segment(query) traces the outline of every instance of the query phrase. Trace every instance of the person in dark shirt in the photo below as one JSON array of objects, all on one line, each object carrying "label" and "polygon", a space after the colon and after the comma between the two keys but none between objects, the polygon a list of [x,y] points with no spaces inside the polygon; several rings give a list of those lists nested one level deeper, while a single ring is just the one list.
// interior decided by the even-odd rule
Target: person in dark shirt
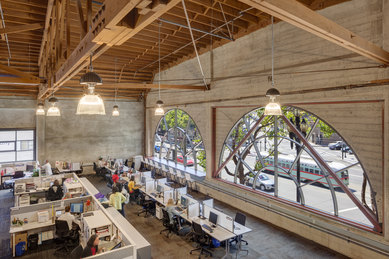
[{"label": "person in dark shirt", "polygon": [[87,244],[82,253],[81,258],[89,257],[90,256],[98,254],[96,253],[104,252],[104,249],[99,250],[98,247],[99,242],[99,238],[97,234],[95,234],[91,236],[88,241]]},{"label": "person in dark shirt", "polygon": [[55,180],[53,185],[49,188],[48,193],[48,200],[53,201],[57,200],[61,200],[63,196],[63,190],[58,180]]}]

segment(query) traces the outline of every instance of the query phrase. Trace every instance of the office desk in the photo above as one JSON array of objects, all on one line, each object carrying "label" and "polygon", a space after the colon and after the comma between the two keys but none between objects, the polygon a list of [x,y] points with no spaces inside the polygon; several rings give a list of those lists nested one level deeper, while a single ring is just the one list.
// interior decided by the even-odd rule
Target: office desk
[{"label": "office desk", "polygon": [[10,230],[9,233],[11,234],[12,238],[12,249],[13,257],[15,257],[15,235],[20,232],[25,232],[31,230],[42,229],[52,227],[56,224],[54,223],[53,223],[51,219],[50,220],[42,223],[36,222],[30,222],[21,226],[10,226]]},{"label": "office desk", "polygon": [[147,193],[145,190],[145,187],[143,186],[140,188],[139,189],[140,191],[148,196],[148,197],[157,202],[165,207],[166,205],[165,203],[164,205],[163,199],[162,195],[161,197],[157,196],[155,198],[152,194],[151,196],[151,193]]}]

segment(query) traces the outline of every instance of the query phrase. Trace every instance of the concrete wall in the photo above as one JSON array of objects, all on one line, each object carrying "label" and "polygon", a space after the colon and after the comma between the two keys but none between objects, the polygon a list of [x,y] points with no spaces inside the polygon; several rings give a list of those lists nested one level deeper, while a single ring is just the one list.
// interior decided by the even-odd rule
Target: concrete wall
[{"label": "concrete wall", "polygon": [[25,128],[36,129],[37,151],[37,159],[41,162],[47,158],[52,164],[57,160],[90,162],[97,160],[99,156],[125,158],[136,155],[143,154],[143,116],[144,106],[142,102],[126,102],[122,101],[118,102],[120,113],[120,117],[111,117],[113,101],[105,101],[106,115],[100,116],[96,115],[86,116],[75,115],[76,111],[78,100],[74,99],[59,99],[59,105],[61,112],[61,117],[35,116],[36,100],[32,99],[8,97],[10,98],[0,98],[0,128]]},{"label": "concrete wall", "polygon": [[[315,215],[308,215],[311,220],[327,225],[327,230],[339,230],[339,233],[351,233],[342,240],[353,240],[357,237],[363,237],[381,246],[389,252],[389,197],[388,156],[388,143],[383,139],[388,139],[389,127],[388,107],[389,91],[386,85],[367,87],[366,83],[389,78],[389,69],[371,60],[349,51],[284,22],[274,25],[275,43],[275,82],[282,95],[279,101],[283,104],[293,104],[316,114],[335,128],[353,148],[364,167],[376,191],[380,218],[384,228],[383,235],[374,234]],[[200,57],[207,78],[213,75],[210,91],[163,90],[160,97],[166,105],[166,109],[177,107],[184,110],[194,119],[202,134],[207,154],[207,181],[216,182],[211,177],[212,162],[218,164],[221,147],[229,131],[239,118],[252,109],[266,105],[268,99],[264,96],[266,91],[271,85],[268,80],[271,66],[271,33],[270,26],[213,50],[213,55],[206,53]],[[319,11],[320,13],[348,29],[384,48],[389,51],[389,0],[354,0]],[[261,208],[253,209],[252,205],[239,203],[239,208],[292,231],[352,257],[361,257],[374,253],[361,246],[355,246],[345,242],[338,242],[332,233],[312,229],[301,223],[291,223],[289,219]],[[195,81],[185,80],[185,83],[200,83],[201,79],[197,61],[192,59],[161,73],[161,80],[199,78]],[[148,155],[152,155],[153,135],[159,118],[153,115],[157,94],[153,91],[147,98],[146,123],[146,150]],[[212,138],[212,110],[216,106],[216,160],[211,160]],[[307,215],[305,211],[281,203],[280,207],[291,214]],[[230,196],[216,191],[212,191],[213,196],[231,204]],[[222,189],[229,190],[232,186],[218,182]],[[266,198],[267,204],[274,205],[275,201]],[[244,107],[222,108],[224,106],[242,106]],[[266,200],[257,195],[255,199]],[[296,227],[290,229],[291,224]]]},{"label": "concrete wall", "polygon": [[96,161],[99,156],[108,156],[118,158],[126,158],[135,155],[142,154],[143,148],[143,102],[119,102],[120,117],[111,117],[112,109],[114,103],[105,101],[106,115],[76,115],[76,112],[78,100],[60,100],[59,104],[61,111],[61,117],[38,117],[38,123],[44,124],[44,147],[41,147],[39,157],[41,159],[49,159],[49,161],[61,160],[82,161]]}]

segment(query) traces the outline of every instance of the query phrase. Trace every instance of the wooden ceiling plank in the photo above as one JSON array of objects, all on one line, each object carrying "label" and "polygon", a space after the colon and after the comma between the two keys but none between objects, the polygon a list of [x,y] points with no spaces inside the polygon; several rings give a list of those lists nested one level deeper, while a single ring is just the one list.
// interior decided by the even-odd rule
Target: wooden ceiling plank
[{"label": "wooden ceiling plank", "polygon": [[50,23],[51,15],[53,7],[54,1],[55,0],[49,0],[47,6],[47,7],[44,30],[42,38],[40,52],[38,60],[38,65],[40,66],[43,54],[44,49],[46,44],[47,44],[47,36]]},{"label": "wooden ceiling plank", "polygon": [[[0,64],[0,70],[6,71],[8,73],[18,77],[12,77],[13,79],[22,80],[22,82],[30,83],[34,83],[38,84],[40,83],[40,79],[28,73],[22,72],[16,69],[3,65]],[[4,81],[6,77],[0,77],[0,81],[6,82]],[[11,78],[10,80],[12,81]]]}]

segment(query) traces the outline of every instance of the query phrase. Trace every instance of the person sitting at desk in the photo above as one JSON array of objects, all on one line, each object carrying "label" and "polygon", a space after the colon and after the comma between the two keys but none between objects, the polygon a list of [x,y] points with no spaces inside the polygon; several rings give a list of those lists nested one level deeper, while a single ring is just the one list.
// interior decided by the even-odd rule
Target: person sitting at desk
[{"label": "person sitting at desk", "polygon": [[79,226],[79,221],[75,219],[74,214],[73,216],[70,212],[70,206],[66,206],[65,209],[65,213],[61,214],[58,218],[58,220],[60,220],[67,221],[68,227],[69,225],[69,230],[73,229],[73,222]]},{"label": "person sitting at desk", "polygon": [[52,168],[51,165],[48,160],[45,160],[45,163],[42,167],[41,165],[41,169],[45,171],[46,176],[49,176],[53,174],[52,172]]},{"label": "person sitting at desk", "polygon": [[140,186],[136,185],[135,181],[135,177],[132,175],[128,184],[128,189],[130,194],[135,193],[133,192],[137,192],[139,191],[139,187]]},{"label": "person sitting at desk", "polygon": [[112,180],[115,185],[119,180],[119,177],[117,171],[112,175]]},{"label": "person sitting at desk", "polygon": [[100,168],[104,168],[105,166],[105,164],[102,157],[101,156],[98,160],[98,167]]},{"label": "person sitting at desk", "polygon": [[109,198],[109,205],[113,206],[114,207],[125,217],[125,214],[123,204],[126,200],[125,196],[120,192],[118,187],[117,186],[113,186],[112,191],[112,193]]},{"label": "person sitting at desk", "polygon": [[97,234],[93,234],[89,239],[86,246],[83,251],[81,255],[81,258],[89,257],[90,256],[95,255],[101,252],[104,252],[104,249],[100,249],[98,248],[99,242],[99,237]]},{"label": "person sitting at desk", "polygon": [[49,188],[48,193],[48,200],[53,201],[57,200],[61,200],[63,196],[63,190],[61,186],[60,185],[58,180],[55,180],[53,185]]},{"label": "person sitting at desk", "polygon": [[[168,213],[169,214],[170,224],[175,225],[174,222],[174,216],[179,216],[185,212],[186,212],[186,209],[182,211],[180,211],[176,210],[176,205],[174,203],[173,199],[169,199],[165,209]],[[180,225],[175,227],[177,228],[177,230],[179,229]]]}]

